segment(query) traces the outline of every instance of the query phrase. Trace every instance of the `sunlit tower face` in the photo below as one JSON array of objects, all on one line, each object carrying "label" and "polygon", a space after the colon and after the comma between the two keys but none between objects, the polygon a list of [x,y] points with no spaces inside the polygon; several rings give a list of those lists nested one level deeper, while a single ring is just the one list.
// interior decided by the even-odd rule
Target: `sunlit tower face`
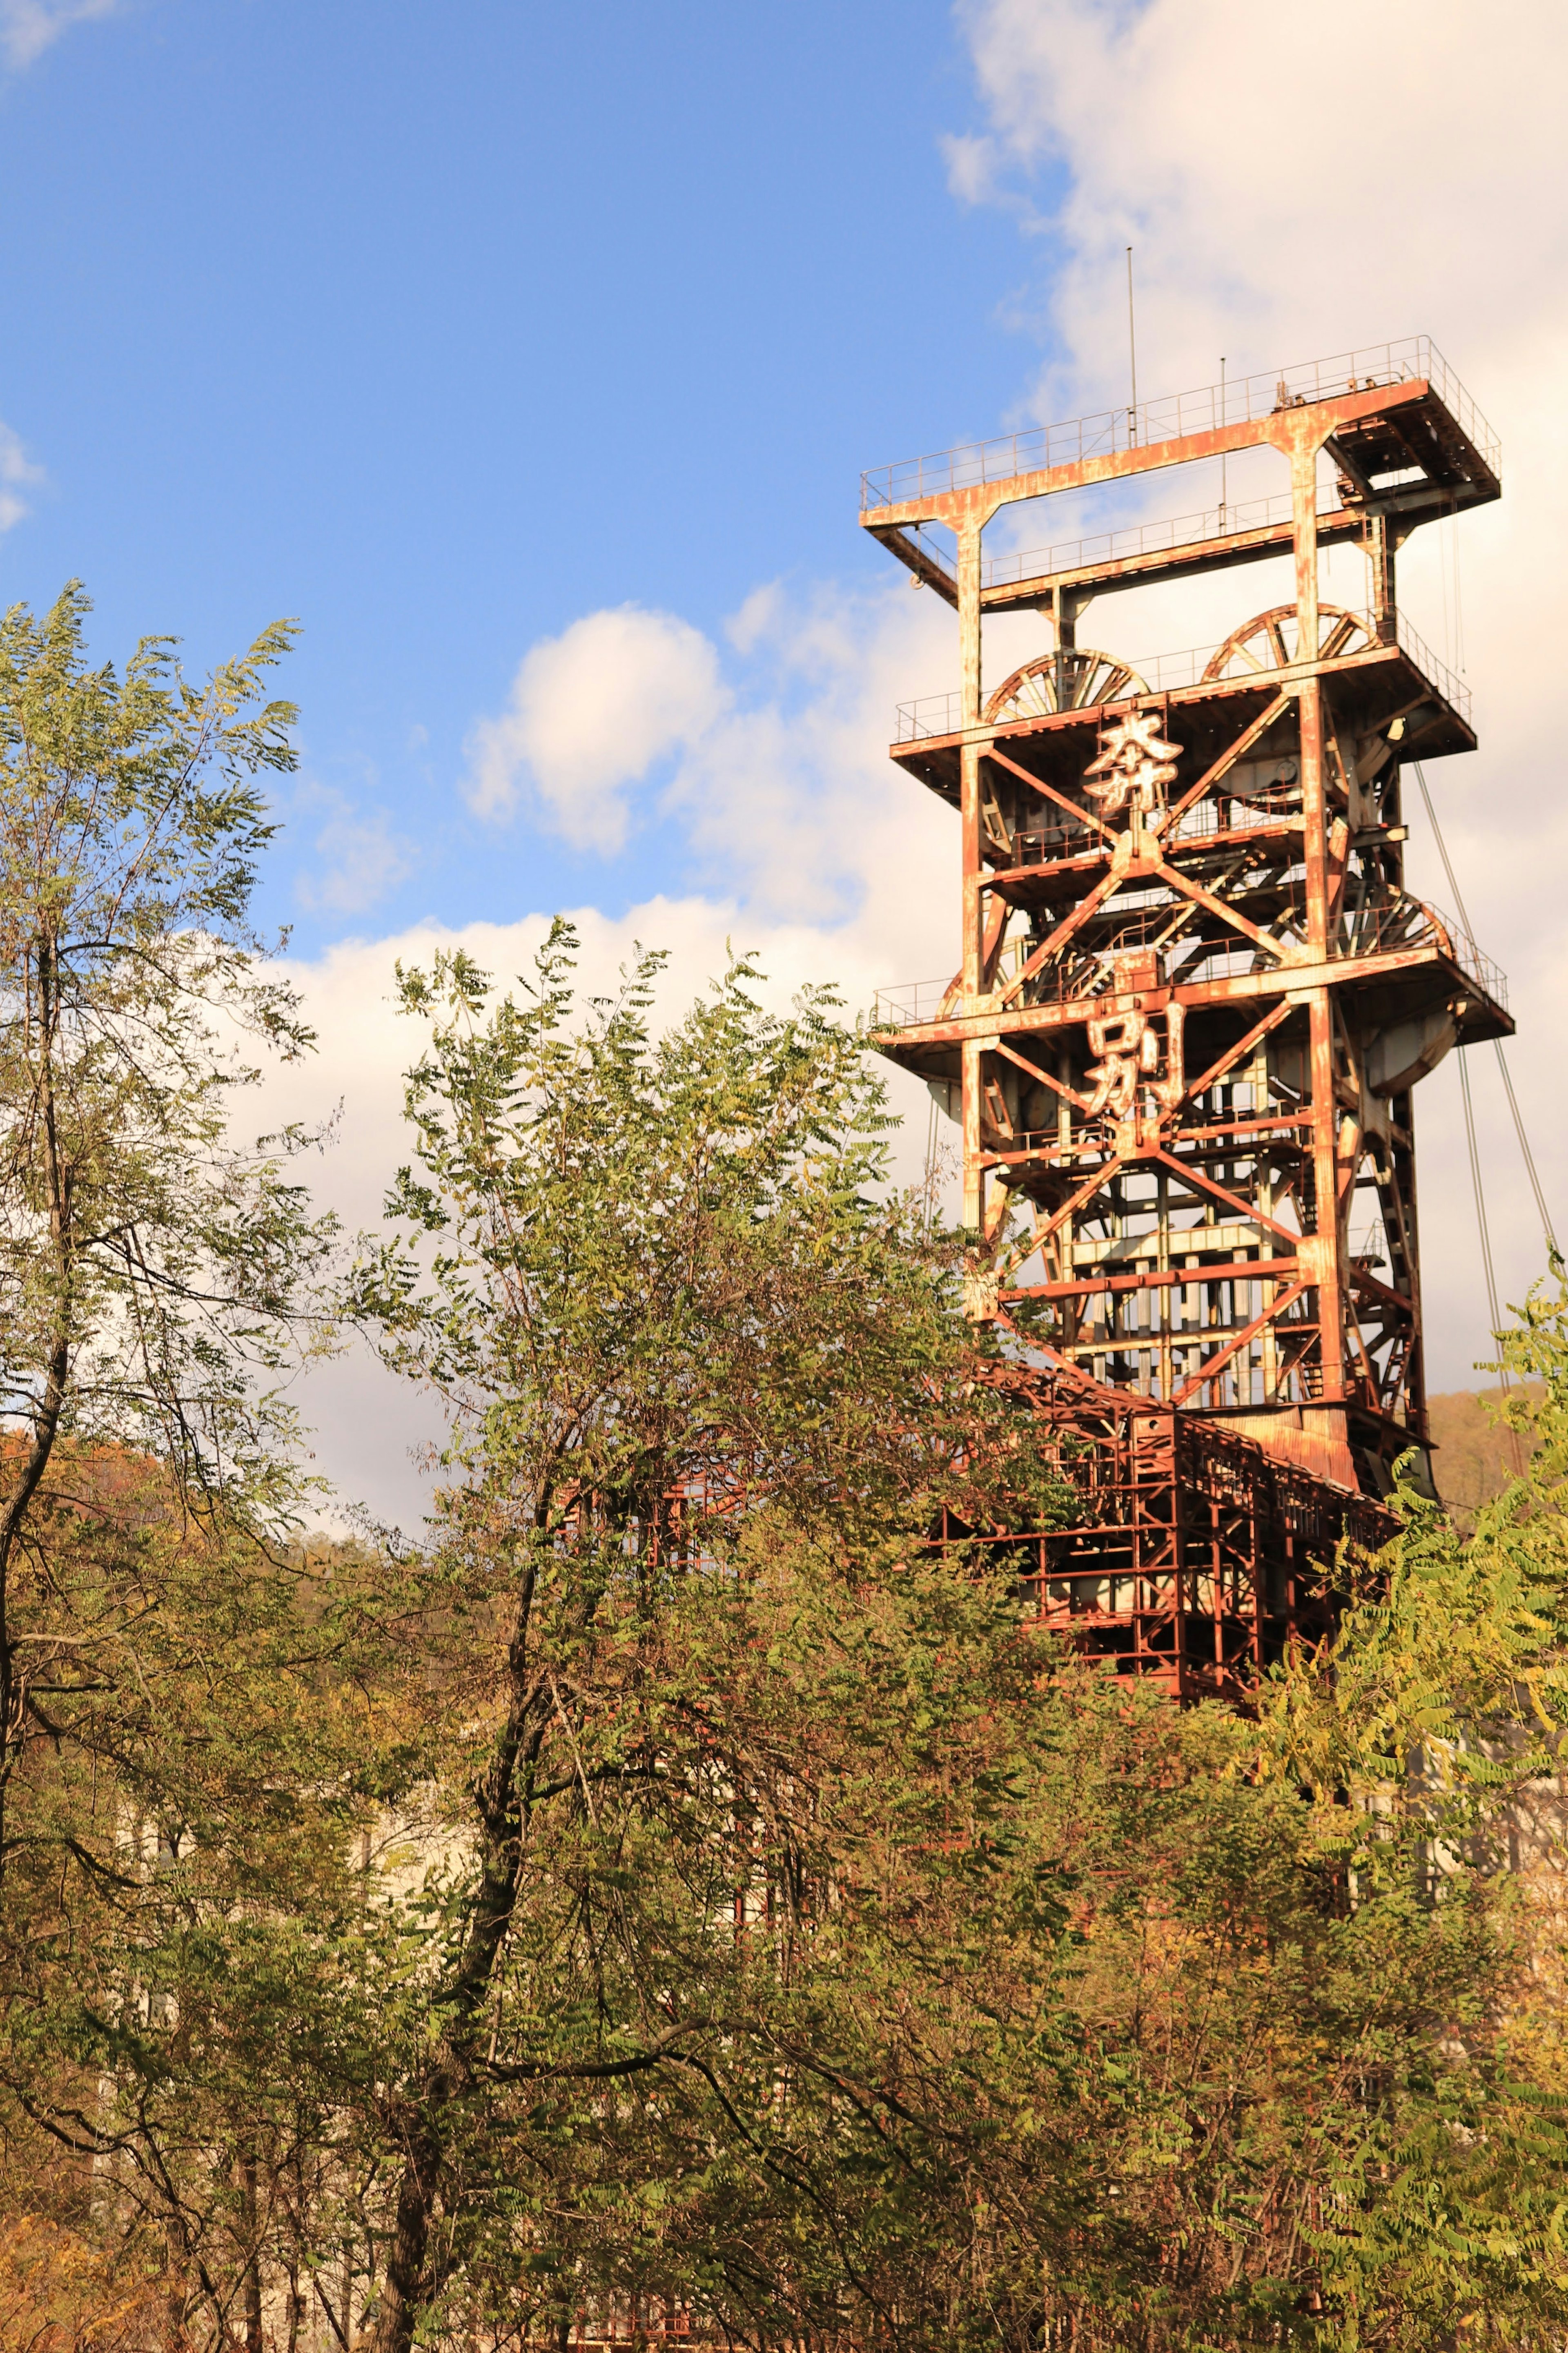
[{"label": "sunlit tower face", "polygon": [[[1393,1460],[1425,1437],[1413,1090],[1449,1050],[1511,1032],[1502,979],[1453,921],[1405,891],[1402,765],[1474,748],[1468,694],[1411,631],[1396,608],[1396,551],[1418,525],[1500,495],[1497,443],[1430,345],[1422,341],[1257,379],[1017,437],[864,478],[861,522],[957,610],[961,688],[902,710],[893,757],[959,812],[964,961],[946,987],[879,1001],[882,1050],[936,1085],[961,1119],[972,1312],[1012,1323],[1037,1355],[1099,1385],[1225,1426],[1342,1489],[1384,1493]],[[985,531],[1011,505],[1252,450],[1275,453],[1279,496],[1027,557],[988,554]],[[1237,597],[1236,628],[1220,647],[1132,668],[1077,642],[1088,601],[1141,583],[1218,573],[1274,554],[1293,558],[1294,596],[1260,613]],[[1041,614],[1043,649],[993,688],[983,662],[986,619],[1023,608]],[[1367,559],[1363,610],[1320,600],[1320,549],[1355,544]]]}]

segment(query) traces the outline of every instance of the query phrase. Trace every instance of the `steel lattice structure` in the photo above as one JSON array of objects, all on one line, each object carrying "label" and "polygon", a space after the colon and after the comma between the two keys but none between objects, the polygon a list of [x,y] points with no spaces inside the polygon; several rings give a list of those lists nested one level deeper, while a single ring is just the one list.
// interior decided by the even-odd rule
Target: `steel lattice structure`
[{"label": "steel lattice structure", "polygon": [[[1308,1622],[1269,1583],[1291,1525],[1313,1525],[1319,1556],[1351,1522],[1370,1535],[1396,1457],[1426,1440],[1412,1090],[1451,1048],[1512,1033],[1502,979],[1455,923],[1405,890],[1401,764],[1474,748],[1467,693],[1405,625],[1395,602],[1396,553],[1416,526],[1500,495],[1497,443],[1425,340],[1044,429],[863,478],[861,523],[958,612],[961,691],[902,709],[892,757],[960,814],[963,963],[951,981],[879,998],[878,1042],[960,1114],[973,1313],[1015,1325],[1041,1379],[1041,1405],[1080,1464],[1123,1448],[1126,1493],[1163,1482],[1170,1528],[1192,1525],[1215,1446],[1225,1442],[1312,1487],[1252,1515],[1228,1589],[1172,1539],[1161,1564],[1122,1570],[1115,1535],[1056,1547],[1060,1567],[1036,1577],[1043,1612],[1185,1688],[1233,1688]],[[987,555],[984,531],[1010,505],[1263,448],[1284,461],[1289,494],[1027,557]],[[1215,651],[1132,668],[1077,642],[1087,602],[1131,585],[1212,574],[1281,554],[1294,556],[1294,598],[1246,618]],[[989,689],[981,660],[986,617],[1023,607],[1048,620],[1047,649]],[[1319,548],[1354,543],[1368,562],[1364,612],[1320,599]]]}]

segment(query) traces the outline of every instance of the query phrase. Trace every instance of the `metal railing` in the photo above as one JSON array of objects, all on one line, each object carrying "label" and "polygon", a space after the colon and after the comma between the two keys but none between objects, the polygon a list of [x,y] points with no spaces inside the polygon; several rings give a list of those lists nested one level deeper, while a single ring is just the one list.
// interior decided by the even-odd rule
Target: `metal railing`
[{"label": "metal railing", "polygon": [[[1212,645],[1176,652],[1141,657],[1128,664],[1140,681],[1119,701],[1132,703],[1144,695],[1195,685],[1218,648]],[[963,731],[962,693],[954,691],[922,698],[897,706],[895,743],[900,744],[958,733]],[[988,733],[1013,723],[1003,718],[981,723]]]},{"label": "metal railing", "polygon": [[[1294,506],[1289,492],[1261,500],[1234,501],[1192,514],[1155,520],[1086,536],[1070,543],[982,557],[981,583],[984,592],[1162,553],[1171,553],[1219,539],[1237,539],[1290,523]],[[946,552],[915,525],[909,528],[924,555],[957,589],[956,574]],[[1317,508],[1320,519],[1339,518],[1348,512],[1335,494]]]},{"label": "metal railing", "polygon": [[[1126,664],[1142,682],[1119,699],[1123,702],[1135,702],[1144,694],[1172,691],[1199,684],[1218,649],[1213,645],[1137,658]],[[1473,699],[1469,687],[1426,644],[1402,612],[1395,615],[1395,638],[1401,652],[1468,726],[1472,724]],[[957,735],[963,732],[962,693],[956,690],[898,704],[894,744]],[[1375,623],[1370,616],[1356,615],[1370,637],[1375,638]],[[1004,719],[979,723],[987,733],[1011,723]],[[1259,682],[1274,673],[1260,671],[1255,674]]]},{"label": "metal railing", "polygon": [[1223,778],[1212,792],[1188,807],[1163,837],[1167,844],[1189,845],[1223,835],[1229,837],[1281,827],[1293,822],[1299,829],[1301,823],[1300,782],[1272,786],[1259,796],[1227,795]]},{"label": "metal railing", "polygon": [[1500,441],[1428,337],[1420,336],[1262,373],[1074,419],[1038,427],[868,470],[861,477],[861,512],[978,486],[1263,417],[1287,407],[1389,384],[1426,380],[1494,473],[1500,471]]},{"label": "metal railing", "polygon": [[[1112,987],[1115,955],[1141,945],[1162,945],[1170,958],[1166,978],[1172,986],[1250,974],[1258,968],[1258,952],[1251,944],[1237,939],[1169,941],[1171,902],[1167,899],[1127,911],[1116,901],[1112,912],[1119,915],[1113,938],[1089,951],[1068,954],[1033,976],[1018,1001],[1021,1008],[1087,1003]],[[884,1034],[963,1016],[962,995],[952,974],[941,979],[893,985],[875,991],[871,1014],[871,1028]],[[1014,944],[1020,959],[1034,944],[1025,939]],[[1005,972],[998,976],[1004,983],[1013,976]]]},{"label": "metal railing", "polygon": [[1430,649],[1402,612],[1395,614],[1396,640],[1400,648],[1419,672],[1430,683],[1468,726],[1473,724],[1473,699],[1469,686]]},{"label": "metal railing", "polygon": [[[1104,912],[1121,916],[1114,940],[1087,952],[1068,955],[1031,977],[1023,1002],[1029,1005],[1082,1003],[1110,985],[1112,955],[1140,943],[1163,945],[1169,959],[1166,979],[1173,987],[1253,974],[1259,968],[1258,953],[1252,944],[1233,938],[1171,940],[1169,899],[1144,892],[1136,905],[1116,899]],[[1507,975],[1481,951],[1465,927],[1428,903],[1404,893],[1396,899],[1354,912],[1344,919],[1343,937],[1330,952],[1334,962],[1405,948],[1437,946],[1500,1009],[1508,1010]],[[887,1033],[960,1016],[963,1002],[954,975],[897,985],[875,991],[870,1022],[876,1030]],[[1305,903],[1288,908],[1275,933],[1278,937],[1305,939]],[[1026,957],[1034,942],[1024,938],[1011,944],[1015,964]]]},{"label": "metal railing", "polygon": [[[1197,544],[1224,537],[1239,537],[1290,522],[1293,511],[1291,496],[1286,493],[1258,501],[1235,501],[1200,512],[1087,536],[1075,543],[982,559],[982,589],[1016,585]],[[1320,519],[1345,512],[1337,499],[1318,507]]]},{"label": "metal railing", "polygon": [[941,1009],[947,996],[953,988],[953,977],[951,974],[941,979],[906,983],[875,991],[871,1017],[873,1029],[885,1031],[923,1025],[942,1018]]},{"label": "metal railing", "polygon": [[897,705],[895,744],[900,744],[925,739],[945,737],[960,733],[963,725],[963,697],[957,691],[924,697]]},{"label": "metal railing", "polygon": [[1341,955],[1365,956],[1417,945],[1437,945],[1495,1005],[1507,1011],[1509,1000],[1507,977],[1500,966],[1480,949],[1466,927],[1436,907],[1405,893],[1397,899],[1364,908],[1349,910],[1343,918],[1344,942],[1337,952]]}]

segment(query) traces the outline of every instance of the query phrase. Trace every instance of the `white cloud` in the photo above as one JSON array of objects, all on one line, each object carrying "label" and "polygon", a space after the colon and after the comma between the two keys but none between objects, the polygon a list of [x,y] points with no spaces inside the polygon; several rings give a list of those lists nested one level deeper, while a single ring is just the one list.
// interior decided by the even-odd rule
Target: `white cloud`
[{"label": "white cloud", "polygon": [[44,468],[28,459],[23,443],[12,428],[0,421],[0,533],[10,530],[30,512],[23,491],[45,480]]},{"label": "white cloud", "polygon": [[[1568,540],[1568,449],[1557,389],[1568,369],[1568,321],[1559,294],[1568,254],[1568,185],[1559,114],[1568,60],[1568,14],[1550,0],[1500,0],[1481,18],[1462,0],[1322,0],[1311,17],[1213,0],[968,0],[960,7],[981,99],[978,123],[947,152],[955,191],[1017,206],[1040,235],[1039,322],[1055,353],[1027,404],[1033,417],[1073,416],[1127,397],[1126,244],[1136,247],[1139,387],[1152,395],[1215,381],[1219,353],[1247,372],[1426,331],[1434,336],[1503,439],[1502,504],[1420,533],[1401,559],[1401,604],[1439,653],[1462,662],[1475,694],[1480,754],[1435,766],[1429,776],[1479,940],[1510,965],[1520,1034],[1510,1059],[1558,1223],[1568,1230],[1568,1096],[1553,1083],[1551,1044],[1567,977],[1560,909],[1568,839],[1550,694],[1562,661],[1561,550]],[[1421,1089],[1424,1252],[1429,1345],[1436,1383],[1458,1386],[1488,1346],[1454,1066],[1448,1064]],[[1129,653],[1205,641],[1270,599],[1262,570],[1197,593],[1154,591],[1092,607],[1095,638]],[[1542,1264],[1542,1242],[1489,1054],[1471,1058],[1501,1282],[1516,1299]],[[1417,810],[1412,856],[1414,885],[1442,903],[1449,895]],[[1174,513],[1214,499],[1214,484],[1164,486],[1155,512]],[[1336,565],[1334,594],[1358,604],[1358,559]]]},{"label": "white cloud", "polygon": [[[893,765],[887,753],[897,694],[920,691],[949,652],[952,616],[932,597],[900,594],[896,580],[882,596],[791,607],[774,599],[751,691],[721,682],[716,651],[697,631],[688,630],[710,665],[720,717],[677,787],[684,814],[710,856],[710,889],[647,901],[615,919],[589,906],[575,910],[586,983],[605,987],[638,942],[672,954],[659,1004],[672,1017],[735,951],[759,953],[781,1005],[806,980],[837,982],[854,1011],[868,1008],[878,987],[953,970],[958,953],[957,854],[952,813]],[[402,1153],[399,1073],[412,1056],[415,1029],[394,1010],[394,965],[428,956],[437,945],[460,945],[504,984],[526,967],[553,911],[540,907],[510,923],[417,924],[390,938],[349,940],[289,964],[322,1040],[319,1054],[278,1074],[270,1117],[316,1121],[342,1099],[344,1147],[325,1163],[333,1203],[354,1223],[372,1217]],[[825,919],[817,892],[825,873],[844,902]]]},{"label": "white cloud", "polygon": [[885,832],[893,847],[916,835],[908,812],[922,797],[891,767],[887,752],[897,700],[943,680],[952,662],[951,615],[930,596],[913,604],[891,567],[885,586],[868,596],[821,589],[797,601],[774,582],[753,591],[723,627],[726,653],[686,622],[624,607],[588,615],[523,657],[508,713],[479,723],[470,737],[469,801],[485,815],[509,814],[524,796],[536,814],[580,847],[621,848],[639,810],[683,826],[702,881],[774,920],[841,923],[860,902]]},{"label": "white cloud", "polygon": [[752,593],[724,632],[750,666],[748,678],[730,693],[723,714],[684,757],[663,797],[663,808],[684,823],[703,879],[773,920],[805,921],[837,927],[874,902],[888,876],[906,872],[912,854],[923,862],[942,837],[942,815],[887,756],[897,701],[944,681],[952,661],[952,617],[931,596],[911,600],[895,573],[879,593],[857,596],[821,589],[801,602],[775,586]]},{"label": "white cloud", "polygon": [[749,593],[739,609],[724,624],[724,633],[731,645],[742,656],[752,655],[771,632],[776,629],[785,608],[783,585],[777,581],[762,585]]},{"label": "white cloud", "polygon": [[[1071,181],[1049,250],[1051,321],[1068,344],[1052,389],[1079,400],[1120,396],[1125,376],[1125,243],[1137,246],[1140,347],[1152,390],[1212,381],[1220,325],[1245,327],[1258,364],[1424,330],[1477,349],[1512,348],[1552,314],[1568,228],[1568,175],[1563,171],[1559,95],[1568,60],[1568,16],[1550,0],[1499,0],[1479,42],[1469,0],[1382,0],[1370,16],[1362,0],[1322,0],[1307,35],[1288,10],[1238,10],[1235,0],[970,0],[963,9],[984,111],[982,138],[998,164],[1065,164]],[[1372,163],[1366,106],[1393,111],[1410,138]],[[1374,40],[1373,80],[1345,73]]]},{"label": "white cloud", "polygon": [[26,68],[73,24],[103,18],[115,11],[120,0],[0,0],[0,54],[13,69]]},{"label": "white cloud", "polygon": [[947,169],[948,184],[952,194],[965,205],[979,205],[996,194],[998,153],[996,143],[990,138],[970,134],[945,134],[938,141]]},{"label": "white cloud", "polygon": [[671,753],[697,742],[719,716],[726,702],[714,650],[705,636],[676,617],[627,606],[590,615],[528,651],[518,670],[506,712],[479,723],[470,735],[468,799],[478,813],[494,820],[510,816],[526,792],[546,823],[576,848],[616,851],[625,844],[629,818],[628,790]]},{"label": "white cloud", "polygon": [[314,837],[314,849],[325,864],[320,872],[301,876],[295,888],[301,904],[311,910],[359,914],[377,904],[415,871],[416,845],[408,839],[392,832],[383,810],[361,819],[339,796],[318,793],[312,797],[337,802],[337,809]]}]

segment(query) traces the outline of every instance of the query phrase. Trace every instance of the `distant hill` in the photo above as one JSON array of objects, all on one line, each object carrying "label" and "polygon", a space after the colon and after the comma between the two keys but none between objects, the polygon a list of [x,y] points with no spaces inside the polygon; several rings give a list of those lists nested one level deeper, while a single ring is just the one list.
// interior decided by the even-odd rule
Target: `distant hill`
[{"label": "distant hill", "polygon": [[[1434,1472],[1437,1492],[1463,1525],[1468,1524],[1481,1505],[1498,1494],[1516,1472],[1515,1440],[1495,1414],[1495,1405],[1502,1392],[1494,1388],[1476,1393],[1461,1391],[1429,1397],[1427,1403],[1434,1450]],[[1539,1385],[1530,1386],[1539,1395]]]}]

